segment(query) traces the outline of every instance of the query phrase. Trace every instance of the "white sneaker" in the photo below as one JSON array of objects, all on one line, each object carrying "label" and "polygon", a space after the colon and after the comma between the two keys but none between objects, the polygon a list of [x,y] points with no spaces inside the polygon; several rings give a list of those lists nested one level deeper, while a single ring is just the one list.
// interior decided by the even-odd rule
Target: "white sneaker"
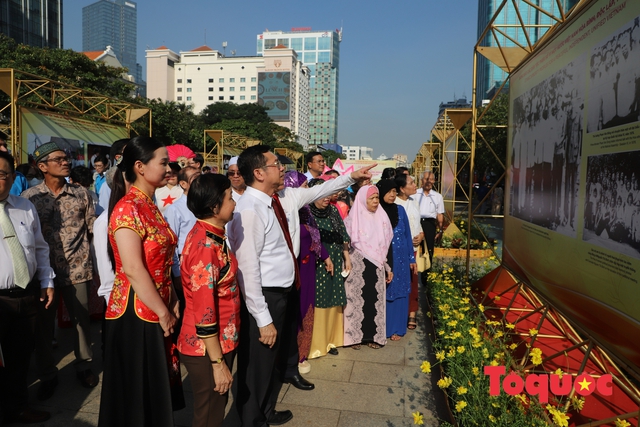
[{"label": "white sneaker", "polygon": [[311,370],[311,366],[308,361],[304,361],[298,364],[298,367],[300,374],[305,374],[310,372]]}]

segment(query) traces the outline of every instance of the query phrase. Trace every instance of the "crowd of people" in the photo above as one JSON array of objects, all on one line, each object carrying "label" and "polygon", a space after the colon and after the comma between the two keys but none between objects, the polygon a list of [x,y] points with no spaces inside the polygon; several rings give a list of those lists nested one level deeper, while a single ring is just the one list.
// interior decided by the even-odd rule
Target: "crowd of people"
[{"label": "crowd of people", "polygon": [[59,383],[53,354],[54,324],[58,297],[62,297],[74,327],[74,364],[80,385],[91,389],[101,381],[94,372],[88,301],[96,291],[91,285],[96,272],[100,283],[97,294],[105,299],[102,332],[103,367],[99,426],[173,426],[172,412],[185,407],[179,364],[188,370],[194,399],[194,426],[221,426],[234,378],[231,373],[237,358],[235,406],[244,426],[282,425],[292,419],[293,413],[274,409],[280,385],[284,382],[306,391],[315,387],[301,375],[311,370],[308,360],[367,347],[378,350],[390,340],[398,340],[417,326],[418,294],[417,249],[421,244],[432,258],[435,237],[442,227],[444,209],[442,196],[433,190],[434,174],[425,172],[420,190],[406,168],[388,169],[376,185],[371,185],[371,165],[344,176],[326,168],[320,152],[306,155],[308,174],[285,170],[278,157],[265,146],[250,147],[229,161],[226,175],[203,172],[203,159],[192,159],[183,167],[173,165],[163,144],[147,136],[114,142],[108,157],[96,156],[95,172],[83,167],[72,168],[68,155],[52,141],[37,148],[32,157],[43,181],[23,190],[20,196],[11,193],[15,182],[28,187],[30,181],[18,182],[13,158],[0,143],[0,258],[13,261],[0,266],[0,340],[7,369],[0,369],[0,422],[43,422],[51,415],[28,406],[27,377],[31,352],[35,349],[39,401],[51,398]]},{"label": "crowd of people", "polygon": [[[591,156],[587,164],[587,185],[584,212],[584,229],[595,233],[596,239],[604,239],[613,241],[629,246],[636,251],[626,251],[636,257],[640,257],[640,185],[636,166],[640,160],[638,151]],[[593,238],[591,234],[585,233],[585,240]]]}]

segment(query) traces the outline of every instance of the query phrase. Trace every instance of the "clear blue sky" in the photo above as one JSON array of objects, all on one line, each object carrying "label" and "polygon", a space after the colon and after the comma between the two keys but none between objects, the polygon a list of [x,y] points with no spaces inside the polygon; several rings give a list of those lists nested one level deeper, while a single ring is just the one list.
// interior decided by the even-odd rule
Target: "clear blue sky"
[{"label": "clear blue sky", "polygon": [[[213,49],[222,50],[222,41],[228,41],[227,56],[234,49],[238,56],[256,55],[256,35],[267,29],[288,31],[293,27],[310,27],[314,30],[331,30],[343,27],[340,57],[339,131],[338,137],[340,145],[360,145],[373,147],[375,157],[383,154],[405,153],[412,160],[437,120],[438,104],[464,95],[471,101],[473,48],[476,41],[478,4],[476,0],[403,0],[397,1],[329,0],[308,2],[285,0],[274,1],[256,0],[138,0],[138,61],[146,70],[145,49],[165,45],[176,52],[191,50],[206,43]],[[64,47],[82,51],[82,8],[96,0],[64,0]]]}]

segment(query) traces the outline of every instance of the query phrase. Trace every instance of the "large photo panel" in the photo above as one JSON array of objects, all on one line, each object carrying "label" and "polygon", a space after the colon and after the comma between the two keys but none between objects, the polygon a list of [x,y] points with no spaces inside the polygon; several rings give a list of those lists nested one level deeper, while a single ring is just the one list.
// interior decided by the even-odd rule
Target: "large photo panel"
[{"label": "large photo panel", "polygon": [[593,0],[510,76],[510,90],[508,178],[505,205],[505,236],[504,265],[517,274],[602,345],[640,373],[640,126],[640,3],[627,0]]}]

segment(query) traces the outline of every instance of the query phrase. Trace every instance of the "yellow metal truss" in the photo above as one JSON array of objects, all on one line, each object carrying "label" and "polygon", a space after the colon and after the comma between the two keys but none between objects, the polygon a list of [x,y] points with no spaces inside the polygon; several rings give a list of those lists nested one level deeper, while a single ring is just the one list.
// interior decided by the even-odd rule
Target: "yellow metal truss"
[{"label": "yellow metal truss", "polygon": [[136,130],[131,127],[132,123],[147,114],[149,115],[149,132],[151,132],[151,111],[145,107],[106,96],[32,74],[9,68],[1,68],[0,73],[0,90],[10,97],[8,102],[0,102],[0,117],[9,117],[8,123],[0,121],[0,130],[9,135],[9,143],[14,153],[18,153],[21,139],[20,132],[19,107],[27,107],[80,118],[87,120],[97,121],[126,126],[130,133]]},{"label": "yellow metal truss", "polygon": [[[203,150],[202,154],[204,159],[205,164],[211,164],[217,166],[220,172],[223,170],[223,156],[226,154],[232,156],[238,155],[245,148],[260,144],[260,140],[254,139],[222,130],[204,130],[203,139]],[[207,150],[207,143],[209,139],[213,141],[213,145],[209,144],[211,148]]]}]

